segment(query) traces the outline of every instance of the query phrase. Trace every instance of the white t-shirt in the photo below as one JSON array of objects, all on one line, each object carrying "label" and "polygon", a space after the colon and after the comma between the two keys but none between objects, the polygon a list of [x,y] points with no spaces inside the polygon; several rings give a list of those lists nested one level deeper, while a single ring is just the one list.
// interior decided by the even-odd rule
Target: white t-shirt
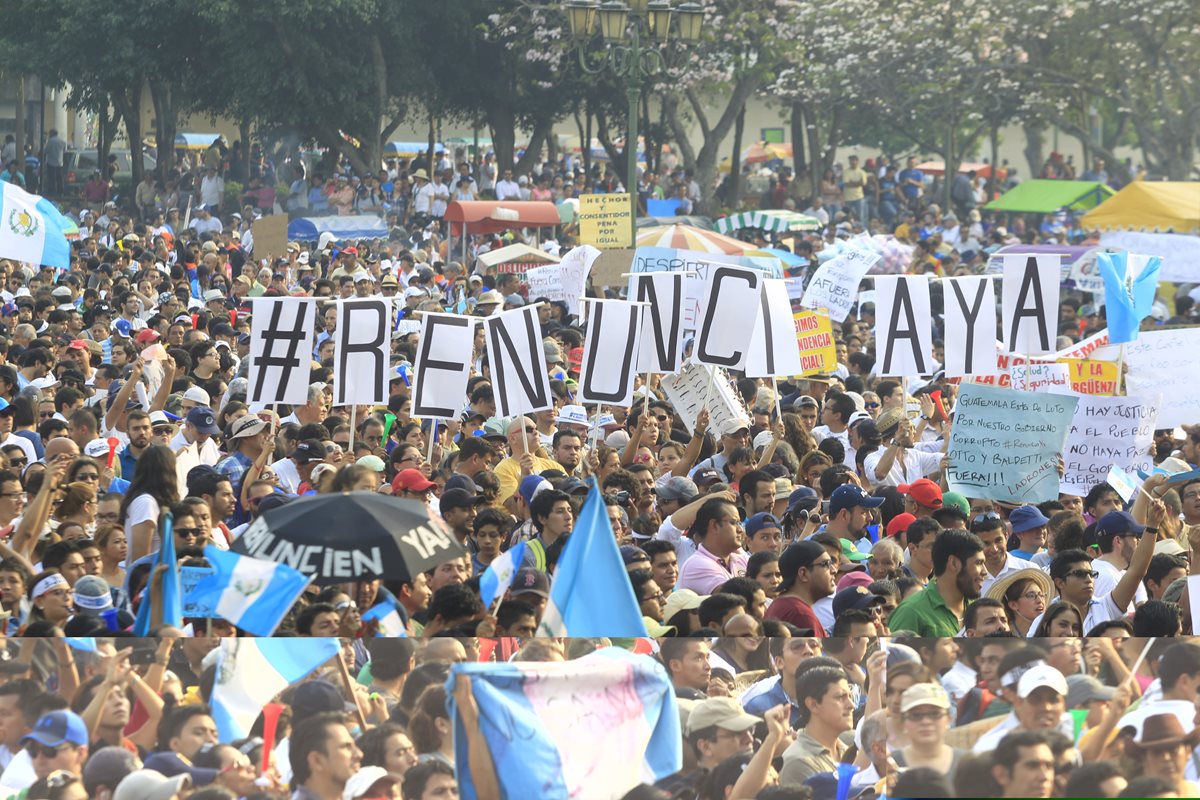
[{"label": "white t-shirt", "polygon": [[38,461],[37,455],[32,443],[24,437],[10,433],[2,440],[0,440],[0,446],[16,445],[21,448],[28,464],[32,464]]},{"label": "white t-shirt", "polygon": [[[133,541],[133,526],[149,521],[157,522],[160,512],[160,506],[153,496],[146,494],[142,494],[135,497],[128,506],[125,525],[125,532],[128,543]],[[150,552],[157,550],[160,542],[157,529],[150,545]]]},{"label": "white t-shirt", "polygon": [[[1094,597],[1099,597],[1109,595],[1113,592],[1124,575],[1125,571],[1108,562],[1101,559],[1095,559],[1092,563],[1092,568],[1100,574],[1095,582]],[[1139,582],[1133,601],[1126,613],[1132,613],[1136,610],[1136,606],[1148,600],[1148,595],[1143,582]]]},{"label": "white t-shirt", "polygon": [[935,472],[940,465],[941,454],[924,452],[913,449],[905,449],[902,454],[904,464],[901,468],[901,454],[898,454],[885,478],[881,480],[876,479],[875,470],[887,450],[881,448],[864,457],[863,464],[864,470],[871,481],[876,485],[897,486],[901,484],[910,484]]},{"label": "white t-shirt", "polygon": [[285,457],[273,463],[271,466],[279,481],[279,487],[289,494],[297,494],[300,481],[300,477],[295,462],[290,458]]}]

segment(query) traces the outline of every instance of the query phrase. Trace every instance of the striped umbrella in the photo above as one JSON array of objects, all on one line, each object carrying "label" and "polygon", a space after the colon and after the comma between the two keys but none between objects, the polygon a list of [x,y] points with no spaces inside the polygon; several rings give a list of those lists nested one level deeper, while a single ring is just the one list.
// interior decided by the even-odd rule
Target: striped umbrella
[{"label": "striped umbrella", "polygon": [[735,214],[716,220],[716,228],[718,232],[726,234],[741,228],[754,228],[777,232],[816,231],[823,227],[818,219],[795,212],[776,210],[766,210],[764,211],[748,211]]},{"label": "striped umbrella", "polygon": [[636,247],[658,247],[691,250],[701,252],[740,255],[755,247],[750,244],[717,233],[690,226],[678,224],[674,225],[646,228],[637,232]]}]

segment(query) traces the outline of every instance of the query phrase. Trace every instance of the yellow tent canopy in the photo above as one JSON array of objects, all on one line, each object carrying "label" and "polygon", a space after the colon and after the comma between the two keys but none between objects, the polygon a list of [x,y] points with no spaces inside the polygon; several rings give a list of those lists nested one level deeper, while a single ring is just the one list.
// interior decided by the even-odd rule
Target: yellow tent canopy
[{"label": "yellow tent canopy", "polygon": [[1200,182],[1159,182],[1135,181],[1083,216],[1081,222],[1084,230],[1114,231],[1121,230],[1157,232],[1171,232],[1179,234],[1200,234]]}]

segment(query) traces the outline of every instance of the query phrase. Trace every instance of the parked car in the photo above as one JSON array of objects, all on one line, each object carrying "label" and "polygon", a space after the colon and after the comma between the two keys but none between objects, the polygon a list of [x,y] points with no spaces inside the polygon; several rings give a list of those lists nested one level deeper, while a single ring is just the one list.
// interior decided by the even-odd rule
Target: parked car
[{"label": "parked car", "polygon": [[[65,183],[68,194],[78,195],[98,165],[98,150],[69,150],[64,156]],[[132,175],[131,150],[112,149],[109,156],[116,158],[116,173],[114,179],[119,191],[128,192],[132,187]],[[152,172],[156,167],[156,159],[152,154],[143,153],[144,168]]]}]

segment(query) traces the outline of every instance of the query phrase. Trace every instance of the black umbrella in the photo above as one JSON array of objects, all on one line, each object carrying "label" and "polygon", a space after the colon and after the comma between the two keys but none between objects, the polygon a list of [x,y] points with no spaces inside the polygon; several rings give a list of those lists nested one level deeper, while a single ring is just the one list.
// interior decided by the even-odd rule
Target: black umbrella
[{"label": "black umbrella", "polygon": [[406,579],[466,553],[440,520],[431,517],[425,504],[371,492],[354,492],[303,497],[267,512],[254,521],[231,545],[234,552],[288,565],[307,575],[312,575],[316,584],[334,584],[369,578]]}]

